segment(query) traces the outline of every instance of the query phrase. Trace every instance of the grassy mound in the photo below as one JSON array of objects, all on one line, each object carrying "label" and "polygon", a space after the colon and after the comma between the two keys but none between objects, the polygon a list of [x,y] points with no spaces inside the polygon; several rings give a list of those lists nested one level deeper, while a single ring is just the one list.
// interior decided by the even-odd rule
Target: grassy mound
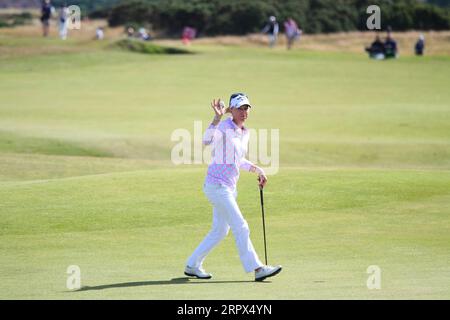
[{"label": "grassy mound", "polygon": [[107,157],[112,156],[112,154],[89,146],[62,139],[31,137],[0,131],[0,152],[13,153],[39,154],[52,155],[80,156],[101,157]]},{"label": "grassy mound", "polygon": [[188,54],[193,53],[187,50],[179,48],[171,47],[166,47],[154,44],[155,43],[146,42],[138,40],[130,39],[124,39],[120,40],[113,45],[113,47],[134,52],[148,54]]}]

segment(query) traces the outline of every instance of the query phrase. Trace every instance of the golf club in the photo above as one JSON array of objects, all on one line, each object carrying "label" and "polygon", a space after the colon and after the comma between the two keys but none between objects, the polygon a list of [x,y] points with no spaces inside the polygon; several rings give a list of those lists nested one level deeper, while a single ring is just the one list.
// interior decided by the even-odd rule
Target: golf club
[{"label": "golf club", "polygon": [[264,241],[265,259],[265,263],[267,266],[267,253],[266,240],[265,223],[264,205],[263,194],[263,186],[259,185],[260,191],[260,196],[262,213],[263,231]]}]

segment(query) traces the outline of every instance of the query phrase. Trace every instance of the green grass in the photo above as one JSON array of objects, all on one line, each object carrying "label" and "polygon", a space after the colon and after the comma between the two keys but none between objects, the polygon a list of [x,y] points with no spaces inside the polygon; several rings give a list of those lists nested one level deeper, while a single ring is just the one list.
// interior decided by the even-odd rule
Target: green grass
[{"label": "green grass", "polygon": [[[395,61],[371,62],[363,55],[276,50],[209,45],[192,47],[193,55],[146,55],[103,49],[99,44],[70,42],[62,45],[50,40],[56,51],[45,55],[33,51],[33,47],[45,46],[45,40],[0,38],[0,45],[20,51],[29,45],[30,53],[0,57],[0,298],[53,299],[445,299],[450,298],[450,138],[450,57],[403,57]],[[234,90],[247,92],[254,106],[247,124],[254,129],[280,129],[280,172],[271,177],[265,193],[269,262],[283,264],[284,272],[267,283],[253,283],[253,275],[244,273],[231,235],[208,256],[204,267],[215,275],[211,281],[185,280],[182,272],[186,259],[208,230],[211,222],[211,208],[201,191],[206,165],[174,166],[170,160],[172,130],[183,127],[193,133],[194,121],[203,121],[203,129],[212,117],[209,104],[214,97],[227,98]],[[263,259],[259,196],[253,175],[243,172],[239,184],[239,204],[250,226],[255,247]],[[74,293],[66,288],[66,270],[69,265],[80,265],[83,289]],[[367,290],[367,271],[369,265],[378,265],[382,271],[382,290]]]}]

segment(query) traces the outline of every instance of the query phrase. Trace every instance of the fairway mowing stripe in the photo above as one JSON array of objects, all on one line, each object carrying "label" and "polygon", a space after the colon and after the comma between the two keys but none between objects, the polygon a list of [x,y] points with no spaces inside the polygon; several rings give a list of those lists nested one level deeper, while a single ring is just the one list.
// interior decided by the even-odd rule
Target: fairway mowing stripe
[{"label": "fairway mowing stripe", "polygon": [[350,166],[290,166],[289,165],[280,167],[280,171],[287,170],[293,170],[316,171],[377,171],[387,171],[410,172],[422,172],[420,171],[429,172],[441,172],[450,173],[450,168],[430,167],[423,167],[415,166],[404,168],[400,168],[393,166],[388,166],[386,167],[378,165],[376,166],[358,166],[354,165]]},{"label": "fairway mowing stripe", "polygon": [[[141,173],[147,173],[157,171],[158,173],[166,171],[172,171],[172,169],[162,168],[164,169],[158,168],[153,168],[145,170],[140,169],[134,170],[105,173],[90,174],[78,176],[48,179],[44,179],[21,181],[14,181],[0,182],[0,187],[10,187],[26,185],[47,183],[64,181],[68,181],[84,179],[88,179],[102,177],[120,176],[131,175]],[[190,170],[191,171],[195,171],[200,169]]]}]

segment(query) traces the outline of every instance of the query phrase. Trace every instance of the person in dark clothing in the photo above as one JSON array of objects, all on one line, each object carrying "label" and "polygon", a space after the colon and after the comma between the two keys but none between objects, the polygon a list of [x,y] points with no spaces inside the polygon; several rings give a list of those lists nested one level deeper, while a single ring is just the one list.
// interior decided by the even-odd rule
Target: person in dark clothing
[{"label": "person in dark clothing", "polygon": [[415,45],[415,51],[416,55],[423,55],[425,46],[424,37],[422,34],[419,37],[419,38]]},{"label": "person in dark clothing", "polygon": [[279,31],[279,25],[277,21],[275,16],[270,16],[269,20],[265,27],[263,28],[262,33],[267,33],[269,37],[269,45],[271,48],[275,46],[277,39],[277,38]]},{"label": "person in dark clothing", "polygon": [[52,11],[52,7],[50,1],[51,0],[46,0],[42,3],[41,12],[41,17],[40,19],[42,23],[43,29],[43,36],[46,37],[48,36],[49,32],[49,27],[50,23],[49,22],[51,17]]},{"label": "person in dark clothing", "polygon": [[370,53],[369,54],[369,57],[375,59],[380,60],[385,58],[384,47],[384,45],[379,36],[380,35],[377,35],[374,42],[372,43],[370,47],[366,48],[366,52]]},{"label": "person in dark clothing", "polygon": [[397,44],[395,40],[392,37],[389,31],[388,34],[384,44],[384,50],[386,59],[387,58],[397,58],[398,53],[397,48]]}]

